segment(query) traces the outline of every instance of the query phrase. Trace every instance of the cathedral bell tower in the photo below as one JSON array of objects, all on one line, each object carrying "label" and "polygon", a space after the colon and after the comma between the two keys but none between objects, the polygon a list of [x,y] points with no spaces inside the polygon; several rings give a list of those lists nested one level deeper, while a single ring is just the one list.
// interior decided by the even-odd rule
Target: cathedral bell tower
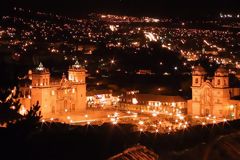
[{"label": "cathedral bell tower", "polygon": [[216,89],[217,93],[215,96],[217,99],[217,100],[221,102],[222,101],[225,99],[230,99],[231,95],[230,96],[229,80],[229,74],[227,70],[222,66],[220,66],[215,72],[213,80],[213,82],[212,82],[215,89]]},{"label": "cathedral bell tower", "polygon": [[188,111],[190,113],[193,115],[200,115],[201,111],[201,88],[204,82],[205,82],[205,78],[206,74],[205,70],[202,66],[198,65],[200,66],[195,66],[192,72],[192,103],[192,107],[189,108]]},{"label": "cathedral bell tower", "polygon": [[222,67],[219,67],[216,71],[214,75],[213,86],[216,88],[228,88],[229,86],[229,75],[227,70],[221,66]]},{"label": "cathedral bell tower", "polygon": [[81,112],[86,110],[86,80],[85,82],[86,76],[86,70],[80,65],[78,61],[76,61],[75,64],[70,67],[68,71],[68,79],[73,85],[75,89],[76,87],[76,104],[75,108],[77,112],[78,111]]},{"label": "cathedral bell tower", "polygon": [[200,87],[204,81],[204,79],[206,74],[205,69],[201,66],[195,66],[192,72],[192,87]]},{"label": "cathedral bell tower", "polygon": [[38,67],[33,70],[32,75],[32,88],[31,92],[32,94],[31,101],[31,105],[36,104],[36,103],[38,100],[41,107],[40,109],[41,109],[42,114],[46,115],[51,113],[51,110],[49,104],[50,90],[49,92],[50,82],[50,75],[49,70],[44,67],[42,63],[40,63]]}]

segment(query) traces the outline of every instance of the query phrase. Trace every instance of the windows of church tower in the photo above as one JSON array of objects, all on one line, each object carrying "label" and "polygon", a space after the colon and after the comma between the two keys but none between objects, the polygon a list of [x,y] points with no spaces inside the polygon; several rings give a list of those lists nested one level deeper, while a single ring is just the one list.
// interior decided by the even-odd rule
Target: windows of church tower
[{"label": "windows of church tower", "polygon": [[198,78],[195,78],[195,84],[198,84],[199,82]]},{"label": "windows of church tower", "polygon": [[49,81],[48,77],[47,79],[46,77],[46,85],[50,84],[48,83]]},{"label": "windows of church tower", "polygon": [[220,85],[221,83],[220,79],[217,79],[217,85]]}]

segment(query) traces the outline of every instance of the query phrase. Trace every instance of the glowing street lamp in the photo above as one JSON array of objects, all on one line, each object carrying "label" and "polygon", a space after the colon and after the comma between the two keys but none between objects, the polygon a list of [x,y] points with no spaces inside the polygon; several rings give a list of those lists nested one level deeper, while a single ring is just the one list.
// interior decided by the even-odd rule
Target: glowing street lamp
[{"label": "glowing street lamp", "polygon": [[69,116],[67,116],[67,119],[70,120],[72,118]]}]

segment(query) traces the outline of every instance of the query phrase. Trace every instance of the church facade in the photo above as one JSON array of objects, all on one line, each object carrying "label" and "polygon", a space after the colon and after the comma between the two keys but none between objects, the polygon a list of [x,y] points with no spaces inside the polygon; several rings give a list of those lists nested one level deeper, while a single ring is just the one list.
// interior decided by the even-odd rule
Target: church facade
[{"label": "church facade", "polygon": [[192,72],[192,99],[188,101],[188,115],[197,116],[214,116],[218,118],[222,118],[235,119],[240,117],[240,113],[239,111],[240,105],[240,101],[236,98],[240,96],[240,87],[230,87],[229,82],[229,75],[228,71],[224,68],[220,67],[215,71],[214,75],[211,79],[207,79],[207,74],[204,68],[200,66],[195,66]]},{"label": "church facade", "polygon": [[86,109],[86,84],[85,80],[86,76],[86,71],[79,65],[78,61],[68,69],[68,78],[63,73],[62,80],[56,80],[51,79],[50,73],[48,69],[43,66],[41,62],[37,68],[35,68],[32,72],[30,71],[28,76],[31,82],[20,87],[20,100],[22,104],[27,109],[31,106],[37,103],[37,100],[41,107],[40,109],[43,117],[49,117],[53,115],[61,114],[66,113],[75,113],[84,112]]}]

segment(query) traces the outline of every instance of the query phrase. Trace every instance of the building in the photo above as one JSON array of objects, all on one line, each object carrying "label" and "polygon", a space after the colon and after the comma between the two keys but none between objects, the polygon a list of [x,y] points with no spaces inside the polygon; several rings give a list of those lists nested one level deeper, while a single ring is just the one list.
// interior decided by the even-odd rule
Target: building
[{"label": "building", "polygon": [[109,158],[108,160],[138,160],[142,159],[147,160],[157,160],[159,159],[159,155],[155,153],[151,150],[144,146],[140,145],[135,145],[137,146],[134,146],[125,150],[121,153],[118,154],[114,156]]},{"label": "building", "polygon": [[36,68],[28,73],[29,75],[29,83],[25,83],[22,85],[20,85],[20,101],[26,108],[31,106],[37,103],[37,100],[41,107],[41,112],[44,117],[49,117],[58,114],[62,114],[66,112],[71,113],[75,113],[82,112],[86,110],[86,81],[85,83],[86,72],[76,60],[76,63],[68,69],[68,79],[63,73],[62,79],[54,81],[51,77],[49,70],[42,65],[42,63]]},{"label": "building", "polygon": [[117,106],[119,101],[119,96],[115,95],[113,95],[112,90],[94,90],[87,92],[87,106],[90,108],[106,108],[110,107]]},{"label": "building", "polygon": [[137,71],[136,74],[141,75],[153,75],[154,73],[150,70],[145,69],[141,69]]},{"label": "building", "polygon": [[224,67],[220,67],[216,70],[214,75],[211,79],[207,78],[207,74],[204,68],[200,66],[195,66],[192,72],[192,99],[188,101],[188,114],[194,116],[209,116],[209,115],[221,118],[238,118],[240,113],[239,114],[240,100],[237,99],[240,95],[240,89],[237,85],[236,87],[230,86],[229,79],[229,73]]},{"label": "building", "polygon": [[123,96],[120,103],[120,109],[126,110],[145,111],[155,111],[164,112],[175,113],[180,111],[182,113],[186,113],[187,105],[187,101],[181,97],[179,96],[168,96],[164,95],[146,94],[127,94]]}]

